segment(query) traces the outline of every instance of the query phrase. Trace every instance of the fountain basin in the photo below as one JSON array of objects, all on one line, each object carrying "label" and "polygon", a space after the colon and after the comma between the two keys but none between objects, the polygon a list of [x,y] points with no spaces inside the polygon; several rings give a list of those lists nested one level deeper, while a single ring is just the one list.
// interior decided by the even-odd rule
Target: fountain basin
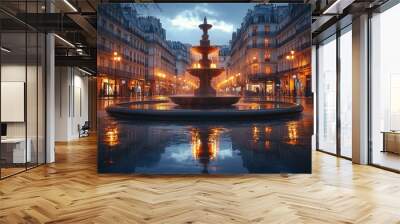
[{"label": "fountain basin", "polygon": [[194,52],[201,54],[206,53],[210,53],[208,54],[216,52],[220,49],[218,47],[212,46],[195,46],[191,48]]},{"label": "fountain basin", "polygon": [[172,96],[170,97],[169,97],[173,103],[177,104],[183,107],[192,108],[204,108],[211,107],[209,108],[222,107],[226,107],[237,103],[240,99],[240,97],[236,96]]},{"label": "fountain basin", "polygon": [[202,78],[202,76],[205,76],[205,79],[210,79],[211,82],[211,78],[215,77],[221,74],[224,70],[225,69],[217,68],[192,68],[187,70],[190,74],[199,78]]},{"label": "fountain basin", "polygon": [[140,120],[175,120],[179,121],[186,120],[190,120],[194,121],[203,120],[225,121],[232,120],[266,120],[276,118],[276,116],[293,115],[300,114],[303,110],[303,106],[299,104],[273,101],[245,102],[240,102],[234,105],[225,107],[210,107],[198,109],[199,108],[189,108],[180,106],[173,103],[168,100],[154,100],[150,101],[139,101],[116,104],[106,108],[106,110],[110,115],[123,118]]}]

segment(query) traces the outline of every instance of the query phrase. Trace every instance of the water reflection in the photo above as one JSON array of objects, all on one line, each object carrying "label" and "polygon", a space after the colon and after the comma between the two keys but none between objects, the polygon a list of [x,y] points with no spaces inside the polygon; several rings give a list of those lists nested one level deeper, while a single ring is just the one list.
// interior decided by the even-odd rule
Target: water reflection
[{"label": "water reflection", "polygon": [[217,154],[219,149],[219,138],[220,128],[210,128],[212,129],[204,128],[195,128],[191,130],[191,138],[192,152],[193,158],[201,163],[203,168],[202,173],[208,173],[208,166],[211,160],[215,160],[217,158]]},{"label": "water reflection", "polygon": [[183,174],[208,173],[277,173],[281,172],[298,173],[311,173],[311,155],[312,113],[306,113],[295,117],[275,118],[269,121],[245,122],[226,122],[222,121],[212,122],[163,122],[128,120],[122,120],[111,117],[104,113],[99,113],[103,116],[99,120],[99,140],[98,167],[99,172],[116,173]]},{"label": "water reflection", "polygon": [[297,142],[298,135],[297,134],[297,124],[294,122],[289,122],[288,125],[288,144],[295,145]]},{"label": "water reflection", "polygon": [[117,127],[106,127],[104,133],[104,141],[106,145],[111,146],[109,147],[115,146],[119,144],[118,129]]}]

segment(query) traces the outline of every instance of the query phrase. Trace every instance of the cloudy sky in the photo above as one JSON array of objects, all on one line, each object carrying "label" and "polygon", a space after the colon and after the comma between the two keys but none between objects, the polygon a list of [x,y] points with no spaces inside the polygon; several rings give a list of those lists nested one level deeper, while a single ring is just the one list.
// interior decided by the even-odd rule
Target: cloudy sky
[{"label": "cloudy sky", "polygon": [[204,16],[207,16],[208,23],[211,23],[214,27],[209,31],[211,43],[219,45],[224,44],[228,44],[231,37],[232,32],[239,28],[243,18],[249,9],[253,8],[255,4],[251,3],[158,3],[157,6],[151,4],[145,9],[138,9],[139,14],[144,16],[151,15],[160,18],[164,29],[166,29],[167,39],[170,40],[177,40],[184,43],[199,44],[202,32],[197,26],[202,23]]}]

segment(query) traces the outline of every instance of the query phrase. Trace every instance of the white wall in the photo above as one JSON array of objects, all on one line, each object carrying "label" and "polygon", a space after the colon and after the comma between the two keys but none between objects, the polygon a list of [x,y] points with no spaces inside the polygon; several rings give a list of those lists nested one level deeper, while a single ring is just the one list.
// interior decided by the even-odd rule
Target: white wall
[{"label": "white wall", "polygon": [[[25,106],[25,82],[7,82],[1,81],[1,108],[5,108],[1,110],[1,122],[24,122],[25,120],[24,116]],[[35,107],[36,109],[36,104]]]},{"label": "white wall", "polygon": [[54,112],[55,118],[55,141],[64,141],[68,139],[69,127],[68,123],[69,113],[69,102],[70,98],[69,93],[70,77],[68,75],[68,71],[69,71],[67,67],[56,67],[55,70],[55,114]]},{"label": "white wall", "polygon": [[[24,65],[14,64],[9,64],[7,65],[2,65],[1,68],[1,81],[12,81],[25,82],[25,74],[26,74],[25,70],[26,68],[24,63]],[[7,123],[7,137],[25,137],[25,123],[23,122],[13,122],[11,123]],[[1,108],[1,110],[5,110],[8,108]]]},{"label": "white wall", "polygon": [[[26,83],[25,77],[26,75],[26,68],[28,73],[27,102],[27,112],[28,128],[28,138],[29,136],[31,126],[35,132],[36,136],[36,123],[37,117],[36,113],[31,112],[36,111],[37,99],[36,100],[37,95],[36,90],[37,81],[32,78],[30,74],[35,74],[36,78],[36,66],[29,66],[25,67],[25,65],[15,64],[6,64],[1,66],[1,82],[22,82]],[[8,137],[25,137],[25,122],[7,122],[7,131]],[[7,108],[1,108],[1,110],[7,110]],[[37,105],[40,107],[43,105]]]},{"label": "white wall", "polygon": [[83,125],[85,121],[88,121],[88,78],[81,72],[78,69],[70,67],[56,67],[55,98],[55,141],[70,141],[79,137],[78,129],[78,125]]},{"label": "white wall", "polygon": [[[1,65],[1,82],[21,82],[26,83],[26,104],[22,108],[22,114],[26,111],[27,119],[21,122],[7,122],[7,138],[24,138],[25,134],[29,140],[32,153],[32,161],[35,162],[37,157],[40,163],[44,163],[44,151],[45,144],[44,140],[45,136],[44,125],[45,125],[44,116],[44,83],[42,69],[39,65],[39,67],[15,63]],[[2,111],[6,110],[10,110],[10,108],[1,108]],[[20,93],[24,95],[24,90]],[[3,98],[8,96],[2,96]],[[38,152],[39,156],[36,156]]]}]

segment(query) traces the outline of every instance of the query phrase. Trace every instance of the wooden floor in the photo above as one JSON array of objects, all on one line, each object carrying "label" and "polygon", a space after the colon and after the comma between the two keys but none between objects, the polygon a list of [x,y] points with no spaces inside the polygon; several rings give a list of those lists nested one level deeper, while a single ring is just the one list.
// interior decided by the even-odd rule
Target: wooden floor
[{"label": "wooden floor", "polygon": [[172,176],[154,177],[119,175],[99,175],[96,171],[96,138],[86,138],[85,140],[57,145],[57,163],[43,166],[4,180],[0,181],[0,223],[174,223],[345,223],[400,223],[400,175],[372,167],[353,165],[348,161],[318,152],[313,153],[313,175],[290,175],[286,177],[278,175],[262,175],[218,177],[188,176]]}]

